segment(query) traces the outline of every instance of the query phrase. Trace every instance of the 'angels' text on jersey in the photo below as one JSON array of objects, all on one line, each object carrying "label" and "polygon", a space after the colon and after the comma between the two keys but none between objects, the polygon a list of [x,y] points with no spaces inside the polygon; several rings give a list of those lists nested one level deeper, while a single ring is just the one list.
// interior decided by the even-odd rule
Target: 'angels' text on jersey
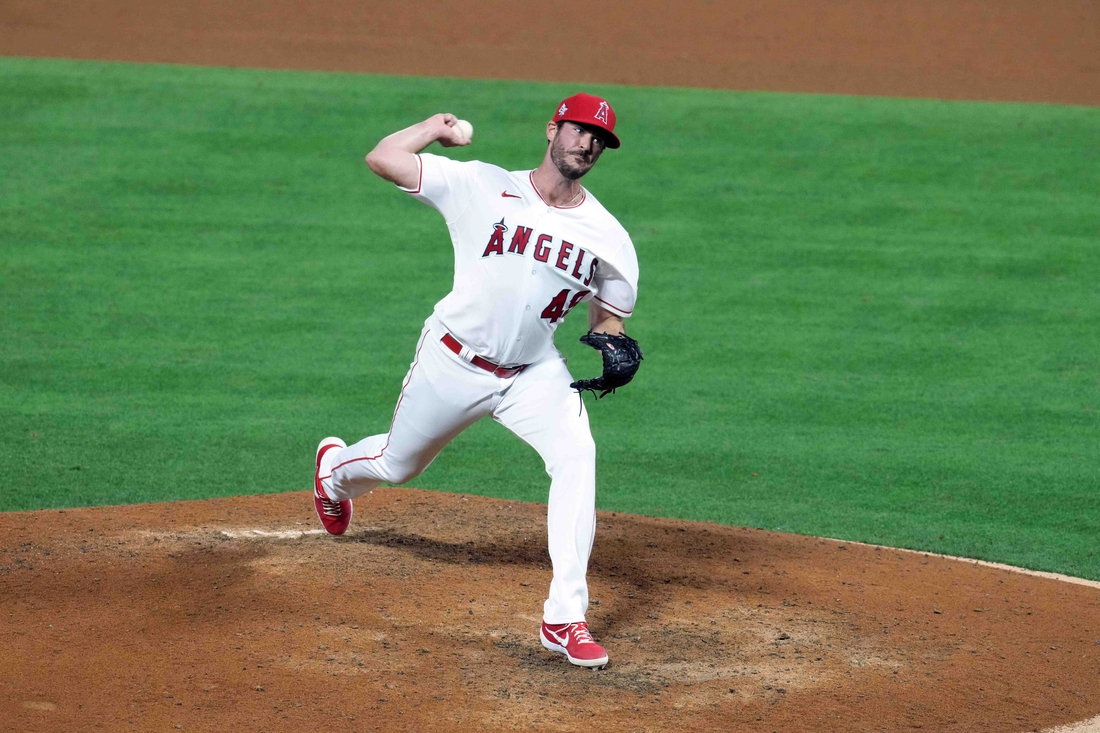
[{"label": "'angels' text on jersey", "polygon": [[603,308],[624,318],[631,315],[636,300],[638,269],[633,243],[618,221],[586,190],[575,205],[560,207],[547,204],[534,186],[530,171],[512,172],[477,161],[464,163],[429,154],[421,154],[418,187],[406,191],[437,209],[446,219],[454,250],[455,270],[452,291],[435,306],[435,317],[456,338],[484,358],[504,366],[534,363],[553,350],[553,332],[562,319],[581,302],[594,299]]}]

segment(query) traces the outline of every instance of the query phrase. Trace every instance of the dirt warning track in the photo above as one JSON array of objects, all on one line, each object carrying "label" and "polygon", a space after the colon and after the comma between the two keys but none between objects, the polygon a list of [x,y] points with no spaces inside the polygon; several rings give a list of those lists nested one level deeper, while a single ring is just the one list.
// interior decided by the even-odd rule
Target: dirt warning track
[{"label": "dirt warning track", "polygon": [[11,0],[0,4],[0,55],[33,56],[462,77],[681,86],[735,89],[1040,102],[1100,105],[1100,0],[766,0],[716,3],[709,0],[534,0],[522,2],[433,0],[415,3],[279,0],[222,2],[195,0],[159,3],[148,0]]},{"label": "dirt warning track", "polygon": [[549,574],[543,506],[413,490],[383,489],[357,502],[357,522],[343,539],[319,534],[307,493],[176,503],[0,515],[0,610],[6,629],[0,660],[0,730],[46,731],[100,728],[107,730],[299,730],[323,718],[328,731],[479,729],[581,730],[597,722],[605,730],[962,731],[1031,731],[1086,719],[1100,713],[1100,590],[941,558],[768,532],[602,513],[590,575],[594,602],[588,619],[612,656],[609,668],[596,672],[572,667],[538,645],[537,629]]}]

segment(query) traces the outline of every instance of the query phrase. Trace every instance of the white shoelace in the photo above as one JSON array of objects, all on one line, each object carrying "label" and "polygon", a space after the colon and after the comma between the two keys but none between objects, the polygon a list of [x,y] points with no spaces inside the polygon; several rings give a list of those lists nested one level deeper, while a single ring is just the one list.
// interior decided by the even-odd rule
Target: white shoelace
[{"label": "white shoelace", "polygon": [[331,501],[322,491],[321,499],[322,505],[324,509],[324,513],[328,516],[335,517],[339,517],[343,515],[339,503]]},{"label": "white shoelace", "polygon": [[586,624],[580,623],[579,622],[570,625],[569,629],[573,634],[576,639],[578,644],[594,644],[595,642],[590,633]]}]

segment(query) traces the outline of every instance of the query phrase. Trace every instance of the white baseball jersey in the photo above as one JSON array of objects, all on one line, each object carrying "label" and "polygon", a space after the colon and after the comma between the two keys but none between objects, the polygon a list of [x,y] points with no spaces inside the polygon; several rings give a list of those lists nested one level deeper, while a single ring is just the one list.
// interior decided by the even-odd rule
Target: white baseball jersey
[{"label": "white baseball jersey", "polygon": [[634,247],[624,227],[586,190],[577,203],[558,207],[544,201],[532,182],[531,171],[510,172],[482,162],[460,162],[430,154],[420,154],[418,186],[404,190],[441,212],[446,221],[456,255],[453,290],[435,306],[435,316],[452,335],[475,353],[499,365],[511,366],[535,363],[553,349],[553,333],[566,314],[581,302],[595,300],[601,307],[624,318],[632,315],[637,295],[638,265]]}]

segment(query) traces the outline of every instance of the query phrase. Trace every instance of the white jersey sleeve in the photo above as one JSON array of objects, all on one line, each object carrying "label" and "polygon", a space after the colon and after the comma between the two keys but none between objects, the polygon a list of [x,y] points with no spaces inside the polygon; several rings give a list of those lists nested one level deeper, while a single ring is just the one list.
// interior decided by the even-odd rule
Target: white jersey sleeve
[{"label": "white jersey sleeve", "polygon": [[628,236],[613,256],[601,261],[597,267],[594,279],[595,293],[593,300],[606,310],[624,318],[630,317],[634,309],[637,297],[639,269],[636,253],[632,243]]},{"label": "white jersey sleeve", "polygon": [[422,153],[417,155],[419,169],[418,182],[414,188],[397,187],[439,211],[449,224],[461,217],[477,190],[477,163],[455,161],[442,156]]}]

